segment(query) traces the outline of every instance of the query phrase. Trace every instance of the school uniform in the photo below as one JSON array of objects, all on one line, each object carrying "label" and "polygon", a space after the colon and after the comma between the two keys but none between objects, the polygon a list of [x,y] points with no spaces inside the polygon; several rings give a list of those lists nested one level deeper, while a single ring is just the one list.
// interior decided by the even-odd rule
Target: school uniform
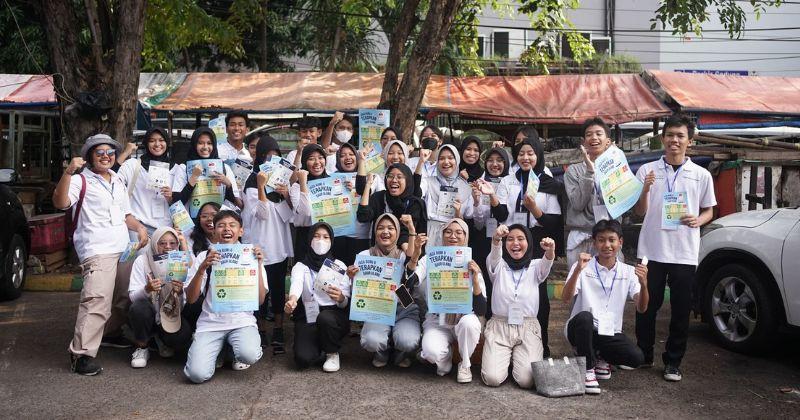
[{"label": "school uniform", "polygon": [[[128,188],[131,212],[148,230],[150,234],[159,227],[172,225],[169,209],[170,204],[161,192],[147,187],[150,180],[149,172],[143,168],[139,159],[128,159],[121,166],[118,174]],[[174,165],[170,170],[167,186],[172,187],[174,178],[179,170],[179,165]],[[136,185],[131,185],[135,178]]]},{"label": "school uniform", "polygon": [[[512,365],[512,375],[516,383],[523,388],[529,388],[533,385],[532,362],[542,360],[544,351],[542,337],[543,330],[537,318],[541,291],[539,285],[545,283],[554,261],[546,259],[533,259],[522,269],[514,271],[502,257],[502,243],[497,245],[493,244],[486,262],[493,288],[492,299],[493,317],[486,323],[481,372],[483,382],[490,386],[499,386],[507,379],[509,365]],[[528,246],[539,246],[529,242]]]},{"label": "school uniform", "polygon": [[[192,197],[192,193],[195,188],[187,183],[189,178],[185,164],[180,164],[174,166],[174,176],[172,184],[173,197],[173,201],[179,200],[186,204]],[[235,198],[240,198],[240,192],[237,185],[233,171],[227,164],[224,164],[224,174],[231,183],[231,187],[223,186],[224,192],[223,197],[225,206],[236,211],[240,210],[234,203]]]},{"label": "school uniform", "polygon": [[591,235],[593,226],[601,220],[606,220],[610,219],[599,190],[599,186],[595,182],[594,171],[589,171],[584,161],[570,165],[564,173],[564,183],[568,200],[568,206],[566,212],[566,227],[569,232],[566,244],[567,265],[571,267],[577,260],[580,253],[588,253],[592,255],[596,255]]},{"label": "school uniform", "polygon": [[[470,232],[470,246],[473,251],[473,258],[479,265],[485,278],[489,278],[486,260],[490,251],[491,244],[491,240],[498,226],[507,222],[508,218],[508,192],[505,186],[500,182],[501,178],[496,182],[494,177],[486,175],[484,178],[487,182],[491,182],[495,189],[495,193],[499,202],[498,206],[494,207],[490,206],[490,197],[485,195],[481,196],[480,204],[474,209],[473,219],[466,221],[474,232]],[[492,282],[487,282],[487,297],[488,301],[487,312],[487,319],[490,319],[492,314],[491,307]]]},{"label": "school uniform", "polygon": [[[435,161],[426,160],[423,165],[422,172],[421,174],[423,178],[436,176],[438,173],[438,169],[437,162]],[[406,165],[415,173],[420,157],[412,157],[407,159],[408,164]]]},{"label": "school uniform", "polygon": [[[355,226],[355,234],[345,236],[341,235],[334,237],[333,248],[333,252],[335,257],[341,260],[348,266],[352,265],[358,252],[369,248],[370,230],[370,223],[365,223],[361,222],[356,219]],[[357,174],[354,172],[339,172],[334,165],[333,172],[342,175],[348,175],[354,189],[356,187],[356,183]],[[357,206],[360,201],[363,190],[359,191],[356,189],[357,195],[351,199],[355,200],[356,212]],[[375,181],[372,185],[379,184]]]},{"label": "school uniform", "polygon": [[[252,365],[262,357],[261,341],[253,311],[217,313],[212,310],[211,295],[212,291],[209,284],[208,271],[201,273],[201,290],[203,290],[202,312],[197,322],[197,326],[184,369],[184,375],[194,383],[201,383],[210,379],[215,371],[216,359],[226,342],[233,348],[235,360],[245,364]],[[207,256],[207,250],[197,256],[188,271],[185,287],[189,285]],[[264,285],[268,292],[267,277],[263,267],[259,267]]]},{"label": "school uniform", "polygon": [[217,143],[217,149],[219,158],[223,160],[226,164],[231,165],[236,159],[240,159],[248,162],[252,162],[252,157],[251,157],[246,144],[243,144],[243,147],[241,149],[237,149],[227,141]]},{"label": "school uniform", "polygon": [[470,185],[456,173],[454,180],[448,182],[440,176],[435,176],[423,178],[422,183],[423,198],[425,202],[427,211],[427,226],[428,246],[440,246],[442,242],[442,234],[445,224],[455,216],[454,207],[445,197],[450,197],[461,201],[461,219],[472,219],[474,211],[474,207]]},{"label": "school uniform", "polygon": [[[565,326],[565,335],[576,350],[576,355],[586,357],[586,370],[595,368],[597,355],[610,364],[637,367],[643,363],[644,357],[641,350],[622,331],[624,310],[627,299],[635,300],[640,292],[640,285],[633,266],[618,261],[611,269],[601,266],[595,257],[580,273],[576,281],[575,291],[570,316]],[[578,263],[572,265],[567,280],[571,278]]]},{"label": "school uniform", "polygon": [[655,181],[648,194],[648,209],[641,228],[638,244],[638,258],[649,258],[648,271],[648,290],[650,299],[647,311],[643,314],[636,314],[636,334],[639,346],[644,353],[646,362],[652,360],[655,341],[655,329],[656,315],[663,302],[665,285],[669,284],[671,313],[670,329],[662,359],[665,364],[679,367],[687,346],[691,297],[700,244],[700,230],[682,224],[673,229],[667,229],[661,224],[664,211],[664,195],[684,193],[688,213],[697,216],[702,208],[710,208],[717,204],[714,192],[712,175],[689,158],[677,169],[670,165],[663,158],[643,165],[637,171],[636,177],[643,182],[648,173],[654,171]]}]

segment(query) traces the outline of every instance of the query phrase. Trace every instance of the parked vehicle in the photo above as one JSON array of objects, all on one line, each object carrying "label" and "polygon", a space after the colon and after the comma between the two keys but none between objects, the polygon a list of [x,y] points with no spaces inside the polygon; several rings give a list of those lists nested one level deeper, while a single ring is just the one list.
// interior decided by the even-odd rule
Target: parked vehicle
[{"label": "parked vehicle", "polygon": [[0,300],[11,300],[19,297],[25,280],[27,255],[29,255],[31,243],[31,237],[26,217],[21,204],[15,192],[7,185],[15,181],[16,173],[10,169],[0,169],[0,219],[4,227],[0,231]]},{"label": "parked vehicle", "polygon": [[795,207],[736,213],[719,219],[705,227],[702,234],[697,277],[697,303],[704,320],[711,325],[713,333],[723,347],[739,352],[751,353],[763,350],[770,344],[780,326],[800,326],[800,209]]}]

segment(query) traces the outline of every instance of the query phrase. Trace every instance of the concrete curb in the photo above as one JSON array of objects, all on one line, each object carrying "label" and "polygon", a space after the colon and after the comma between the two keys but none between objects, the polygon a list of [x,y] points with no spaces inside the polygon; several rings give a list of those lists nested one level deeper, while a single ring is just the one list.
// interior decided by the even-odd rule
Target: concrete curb
[{"label": "concrete curb", "polygon": [[49,273],[51,274],[28,275],[25,280],[23,290],[28,291],[51,291],[74,292],[82,291],[83,279],[81,275],[67,274],[61,274]]}]

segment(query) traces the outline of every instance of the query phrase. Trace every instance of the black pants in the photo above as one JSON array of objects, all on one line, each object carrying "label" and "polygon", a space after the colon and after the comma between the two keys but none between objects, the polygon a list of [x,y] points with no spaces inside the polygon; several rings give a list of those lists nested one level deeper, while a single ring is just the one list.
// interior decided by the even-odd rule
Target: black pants
[{"label": "black pants", "polygon": [[550,357],[550,351],[548,343],[548,331],[550,311],[550,303],[548,293],[547,281],[543,281],[539,286],[539,307],[537,316],[541,329],[541,334],[543,349],[543,357],[546,358]]},{"label": "black pants", "polygon": [[652,360],[656,334],[656,316],[664,300],[665,285],[668,284],[670,288],[671,317],[669,327],[669,333],[662,359],[665,365],[679,366],[685,353],[688,340],[689,317],[691,306],[691,296],[696,266],[689,265],[665,263],[650,261],[648,265],[648,282],[649,302],[647,311],[643,314],[637,313],[636,318],[636,334],[638,345],[642,350],[647,360]]},{"label": "black pants", "polygon": [[642,351],[624,334],[618,333],[613,336],[606,336],[600,335],[594,330],[592,313],[584,311],[579,313],[568,322],[567,333],[569,343],[576,347],[578,356],[584,356],[586,360],[586,370],[591,369],[595,366],[597,352],[602,359],[611,364],[638,367],[643,363],[644,357]]},{"label": "black pants", "polygon": [[[265,265],[265,269],[269,288],[269,304],[271,304],[271,313],[276,314],[283,313],[285,304],[285,293],[286,295],[285,280],[288,263],[288,258],[278,263]],[[269,307],[267,300],[258,307],[261,317],[266,316]]]},{"label": "black pants", "polygon": [[166,345],[176,350],[187,350],[191,343],[192,335],[192,328],[188,321],[183,317],[181,319],[181,327],[176,333],[166,333],[160,326],[156,324],[156,313],[154,305],[149,300],[137,300],[130,305],[128,316],[128,321],[135,338],[139,342],[148,342],[156,333]]},{"label": "black pants", "polygon": [[339,236],[334,238],[333,243],[333,254],[335,258],[341,260],[348,267],[354,264],[355,258],[359,252],[369,248],[369,239],[359,239],[347,236]]},{"label": "black pants", "polygon": [[472,259],[477,263],[481,270],[486,287],[487,303],[486,320],[491,319],[491,300],[492,284],[488,272],[486,260],[490,251],[491,239],[486,237],[486,229],[479,229],[474,226],[473,219],[466,219],[469,229],[469,245],[472,250]]},{"label": "black pants", "polygon": [[335,307],[320,307],[320,312],[315,323],[307,323],[302,303],[298,305],[295,311],[298,315],[295,319],[294,344],[294,359],[298,368],[305,368],[323,362],[325,353],[338,353],[344,338],[349,332],[350,328],[348,313],[346,309]]},{"label": "black pants", "polygon": [[310,228],[310,226],[294,226],[294,241],[293,245],[294,257],[293,257],[295,262],[301,262],[310,248],[310,241],[308,237]]}]

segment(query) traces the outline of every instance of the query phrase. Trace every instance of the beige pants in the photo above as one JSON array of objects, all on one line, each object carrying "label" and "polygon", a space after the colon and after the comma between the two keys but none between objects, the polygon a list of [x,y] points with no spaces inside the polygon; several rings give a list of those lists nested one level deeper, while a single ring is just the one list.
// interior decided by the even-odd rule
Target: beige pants
[{"label": "beige pants", "polygon": [[127,308],[130,304],[127,291],[130,275],[130,263],[124,264],[119,263],[120,253],[99,255],[87,258],[81,265],[84,279],[73,338],[69,346],[70,353],[77,355],[84,355],[95,357],[98,351],[104,332],[116,333],[126,320]]},{"label": "beige pants", "polygon": [[515,381],[521,388],[529,388],[533,386],[532,362],[539,361],[543,359],[543,348],[540,325],[536,318],[525,318],[522,325],[508,325],[507,318],[494,315],[488,322],[484,332],[484,343],[481,370],[481,376],[484,383],[489,386],[499,386],[507,379],[509,365],[513,362],[512,374]]}]

